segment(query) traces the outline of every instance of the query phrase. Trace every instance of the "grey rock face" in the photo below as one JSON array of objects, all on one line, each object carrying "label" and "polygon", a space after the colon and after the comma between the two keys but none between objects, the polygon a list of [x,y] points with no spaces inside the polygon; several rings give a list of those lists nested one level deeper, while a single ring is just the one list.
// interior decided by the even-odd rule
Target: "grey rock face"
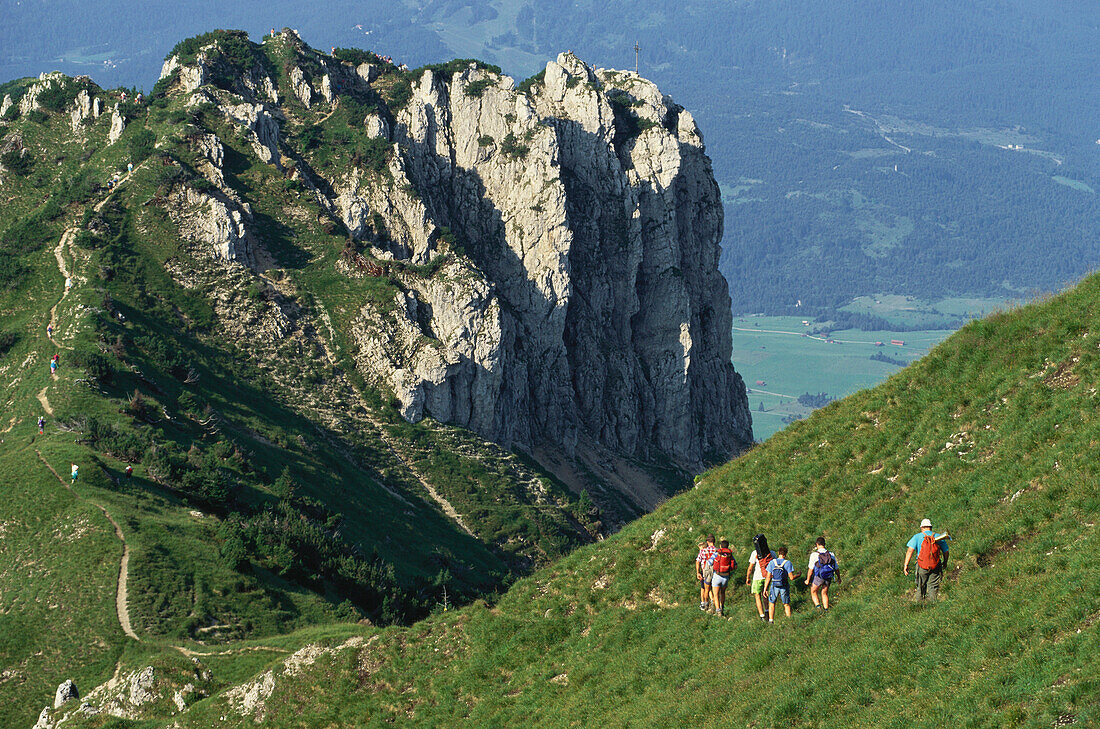
[{"label": "grey rock face", "polygon": [[280,165],[279,142],[279,124],[263,104],[242,103],[240,104],[223,104],[221,108],[229,120],[240,125],[248,130],[250,143],[255,154],[266,163]]},{"label": "grey rock face", "polygon": [[193,63],[185,65],[181,65],[177,56],[171,56],[164,62],[159,79],[167,78],[178,70],[180,87],[187,93],[195,91],[207,82],[208,69],[204,57],[200,54],[199,58]]},{"label": "grey rock face", "polygon": [[[81,90],[74,101],[74,107],[70,113],[71,126],[74,132],[78,130],[85,119],[98,117],[99,104],[94,104],[87,90]],[[96,102],[100,101],[96,98]]]},{"label": "grey rock face", "polygon": [[313,95],[313,91],[300,68],[296,67],[290,70],[289,77],[293,91],[295,95],[307,109],[311,108],[311,104]]},{"label": "grey rock face", "polygon": [[109,143],[114,144],[119,139],[125,128],[125,120],[119,110],[118,104],[116,104],[112,114],[111,125],[108,136]]},{"label": "grey rock face", "polygon": [[25,115],[31,111],[38,109],[41,106],[38,99],[41,92],[52,87],[57,84],[62,84],[67,82],[67,77],[63,74],[57,71],[41,73],[36,82],[32,83],[20,100],[19,104],[20,114]]},{"label": "grey rock face", "polygon": [[569,454],[583,440],[640,458],[668,458],[690,469],[734,453],[751,443],[751,422],[743,382],[730,365],[732,321],[727,284],[716,268],[723,225],[720,198],[701,136],[690,114],[635,74],[592,69],[568,53],[547,65],[544,83],[528,95],[517,94],[510,79],[472,67],[445,79],[425,71],[391,134],[401,151],[390,167],[419,193],[406,199],[374,199],[356,179],[336,181],[337,206],[354,237],[367,235],[366,217],[376,212],[401,232],[386,252],[399,259],[425,263],[441,253],[438,233],[445,225],[466,251],[471,267],[444,266],[431,280],[403,279],[409,293],[386,312],[366,306],[357,331],[360,369],[395,391],[406,419],[428,416],[467,427],[498,442],[526,447],[549,441]]},{"label": "grey rock face", "polygon": [[171,213],[176,221],[183,237],[204,244],[209,252],[215,257],[227,260],[246,262],[250,260],[252,251],[249,232],[245,224],[250,217],[247,209],[223,195],[203,193],[188,187],[174,193],[175,203],[171,208]]},{"label": "grey rock face", "polygon": [[377,66],[367,63],[363,63],[356,67],[356,73],[361,77],[363,81],[369,84],[375,81],[379,74],[379,70]]},{"label": "grey rock face", "polygon": [[131,676],[129,690],[129,701],[134,707],[157,700],[158,696],[153,690],[155,683],[155,672],[153,666],[148,666],[140,671],[135,673]]},{"label": "grey rock face", "polygon": [[[694,470],[737,453],[753,441],[744,383],[732,367],[732,318],[727,284],[717,267],[723,222],[719,191],[694,118],[648,81],[628,72],[592,69],[568,52],[547,64],[543,82],[520,94],[511,79],[472,65],[445,78],[428,69],[413,81],[409,101],[394,113],[370,111],[363,121],[365,134],[380,143],[359,159],[315,171],[288,146],[280,159],[280,108],[258,101],[260,84],[244,84],[243,96],[208,86],[192,95],[190,103],[214,102],[229,119],[244,127],[256,156],[275,165],[290,158],[288,176],[300,180],[311,200],[342,221],[351,239],[337,266],[349,276],[379,275],[379,264],[402,288],[394,300],[363,303],[351,332],[357,369],[369,380],[394,393],[402,415],[412,421],[425,417],[465,427],[508,448],[545,449],[586,459],[599,452]],[[250,211],[223,182],[218,141],[194,141],[210,168],[202,171],[217,189],[209,192],[178,191],[171,212],[185,237],[204,243],[213,256],[250,265],[264,254],[250,237]],[[379,70],[315,56],[313,63],[290,67],[282,93],[309,107],[321,100],[339,105],[344,91],[366,92]],[[297,36],[284,32],[282,41],[300,47]],[[355,258],[367,250],[376,261]]]},{"label": "grey rock face", "polygon": [[60,707],[65,703],[71,700],[79,698],[79,693],[75,684],[70,678],[58,686],[55,693],[54,706],[54,710]]}]

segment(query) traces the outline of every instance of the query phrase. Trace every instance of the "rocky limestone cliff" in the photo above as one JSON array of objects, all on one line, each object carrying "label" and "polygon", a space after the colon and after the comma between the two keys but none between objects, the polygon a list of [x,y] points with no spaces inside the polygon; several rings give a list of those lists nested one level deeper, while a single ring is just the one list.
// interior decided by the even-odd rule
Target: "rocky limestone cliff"
[{"label": "rocky limestone cliff", "polygon": [[[190,96],[189,107],[211,104],[247,138],[257,158],[300,180],[320,205],[341,221],[351,242],[341,270],[351,276],[378,275],[377,261],[400,287],[391,302],[363,301],[351,332],[356,366],[367,379],[392,392],[404,417],[412,422],[428,416],[527,452],[600,453],[694,470],[737,453],[753,441],[744,384],[731,365],[731,318],[727,285],[717,268],[722,225],[720,197],[700,133],[690,113],[634,73],[592,69],[568,52],[548,64],[541,79],[518,91],[512,79],[480,66],[431,68],[410,74],[408,100],[365,114],[357,131],[389,150],[382,166],[356,162],[334,169],[313,169],[281,130],[298,109],[335,112],[344,97],[378,98],[379,70],[373,64],[342,61],[309,50],[291,30],[275,38],[293,52],[280,77],[258,66],[236,78],[231,92],[208,83],[218,70],[204,51],[189,65],[174,57],[165,62],[165,77]],[[200,141],[209,163],[203,173],[217,190],[178,194],[177,219],[191,240],[206,240],[220,257],[253,265],[255,244],[248,211],[225,186],[215,139]]]},{"label": "rocky limestone cliff", "polygon": [[664,456],[694,468],[709,458],[725,458],[751,441],[751,425],[742,382],[730,364],[732,324],[726,282],[716,270],[723,219],[719,193],[693,117],[635,74],[591,69],[569,53],[546,65],[545,80],[530,95],[516,92],[510,79],[474,67],[446,79],[426,71],[414,87],[411,101],[397,116],[392,138],[407,155],[392,168],[395,180],[410,179],[424,202],[357,195],[353,178],[333,180],[341,213],[353,235],[372,211],[397,216],[407,234],[388,253],[422,263],[434,256],[432,226],[446,226],[462,243],[476,267],[462,272],[444,268],[444,283],[412,288],[387,316],[373,308],[363,310],[360,366],[395,389],[406,418],[432,417],[466,426],[493,439],[527,448],[547,438],[571,453],[582,438],[643,459]]}]

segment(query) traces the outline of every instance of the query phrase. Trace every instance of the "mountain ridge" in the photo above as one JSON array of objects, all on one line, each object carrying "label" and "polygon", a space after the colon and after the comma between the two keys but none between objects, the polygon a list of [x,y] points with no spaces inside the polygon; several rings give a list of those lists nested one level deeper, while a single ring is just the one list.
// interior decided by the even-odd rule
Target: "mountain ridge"
[{"label": "mountain ridge", "polygon": [[[0,501],[6,547],[50,565],[32,579],[17,571],[0,576],[5,603],[1,724],[20,714],[28,680],[79,659],[81,688],[137,641],[142,650],[171,645],[176,654],[342,620],[398,623],[497,592],[543,563],[607,534],[689,485],[691,473],[747,446],[752,439],[743,384],[729,363],[729,298],[717,261],[722,213],[701,138],[689,114],[642,79],[595,71],[567,54],[523,90],[482,63],[465,61],[408,72],[361,50],[319,54],[288,30],[252,45],[240,32],[219,31],[179,43],[148,99],[55,73],[6,84],[0,92],[0,189],[10,203],[0,212],[0,306],[5,311],[0,354],[9,422],[0,449],[5,478],[18,486]],[[71,494],[57,482],[67,462],[80,466]],[[49,492],[39,511],[30,508],[36,489]]]}]

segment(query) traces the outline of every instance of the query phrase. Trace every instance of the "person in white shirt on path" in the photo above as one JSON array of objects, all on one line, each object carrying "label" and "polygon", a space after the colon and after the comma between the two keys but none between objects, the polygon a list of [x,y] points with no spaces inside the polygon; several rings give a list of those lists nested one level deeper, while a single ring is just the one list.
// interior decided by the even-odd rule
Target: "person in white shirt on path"
[{"label": "person in white shirt on path", "polygon": [[840,578],[835,555],[827,550],[824,537],[817,537],[814,550],[810,554],[806,576],[805,585],[811,585],[811,598],[816,608],[826,611],[829,609],[828,589],[834,578],[839,584]]}]

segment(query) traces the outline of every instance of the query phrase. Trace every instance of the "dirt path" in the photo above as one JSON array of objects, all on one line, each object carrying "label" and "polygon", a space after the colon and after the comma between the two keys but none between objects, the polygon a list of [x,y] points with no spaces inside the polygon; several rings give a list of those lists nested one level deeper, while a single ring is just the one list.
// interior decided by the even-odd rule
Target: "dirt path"
[{"label": "dirt path", "polygon": [[81,497],[75,490],[70,483],[66,482],[47,460],[42,456],[41,452],[36,450],[38,457],[60,482],[80,501],[91,504],[101,511],[113,527],[116,535],[123,547],[123,551],[117,583],[116,598],[116,611],[121,628],[126,635],[137,641],[141,640],[132,628],[128,608],[127,580],[128,576],[129,546],[125,539],[120,526],[104,507]]},{"label": "dirt path", "polygon": [[98,213],[120,187],[122,183],[128,180],[132,173],[133,172],[128,172],[119,178],[119,182],[113,186],[113,189],[94,207],[94,211]]},{"label": "dirt path", "polygon": [[46,395],[48,387],[44,387],[41,391],[36,394],[36,397],[47,414],[52,416],[54,413],[53,409],[50,404]]},{"label": "dirt path", "polygon": [[335,112],[339,107],[339,97],[337,97],[330,111],[315,124],[318,126],[328,120]]},{"label": "dirt path", "polygon": [[253,646],[230,649],[220,651],[202,652],[176,645],[178,646],[171,646],[185,656],[190,657],[205,657],[233,655],[249,652],[269,651],[280,653],[289,653],[287,649],[265,646]]},{"label": "dirt path", "polygon": [[[76,228],[69,228],[64,233],[53,251],[59,270],[65,282],[71,281],[72,272],[68,269],[64,257],[64,248],[69,245],[72,236],[76,233]],[[49,328],[54,334],[47,335],[51,342],[59,348],[65,348],[55,337],[57,330],[57,309],[71,290],[71,286],[65,285],[60,300],[50,310]]]},{"label": "dirt path", "polygon": [[436,491],[430,483],[413,464],[412,459],[405,456],[398,448],[384,428],[383,424],[376,419],[365,406],[366,417],[377,430],[383,442],[394,457],[402,463],[424,488],[431,497],[439,506],[446,516],[452,520],[469,535],[476,538],[476,536],[450,502],[443,495]]}]

